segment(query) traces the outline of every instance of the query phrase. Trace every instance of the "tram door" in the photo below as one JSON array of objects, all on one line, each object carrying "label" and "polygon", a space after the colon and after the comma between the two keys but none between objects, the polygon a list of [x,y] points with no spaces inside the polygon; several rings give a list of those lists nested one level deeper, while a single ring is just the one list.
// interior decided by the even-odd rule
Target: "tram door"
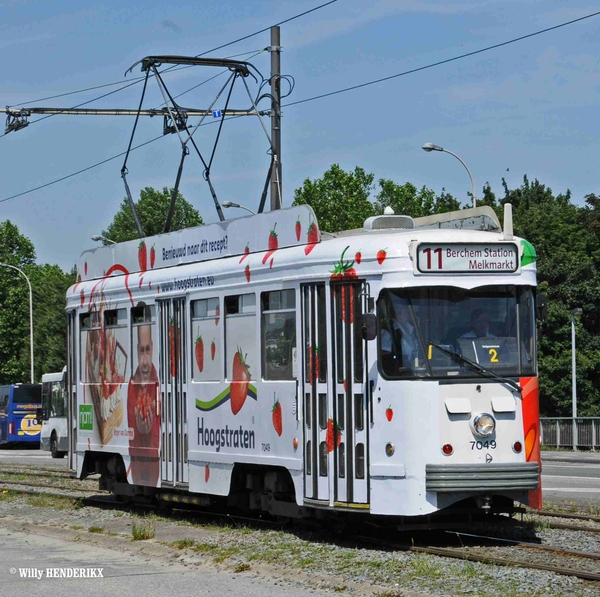
[{"label": "tram door", "polygon": [[366,342],[362,336],[362,314],[364,310],[363,284],[359,282],[331,282],[331,343],[333,354],[332,391],[334,398],[333,410],[334,468],[334,500],[341,505],[350,504],[357,506],[368,503],[369,497],[367,439],[368,421],[366,367]]},{"label": "tram door", "polygon": [[68,445],[68,464],[70,470],[77,470],[76,456],[77,434],[77,396],[76,392],[77,384],[77,373],[76,369],[78,352],[76,346],[77,332],[76,327],[77,315],[75,310],[67,312],[67,377],[65,390],[67,398],[67,423]]},{"label": "tram door", "polygon": [[188,484],[188,451],[186,386],[187,388],[187,366],[185,357],[187,344],[186,303],[184,298],[173,299],[157,301],[159,308],[160,366],[161,402],[161,477],[163,485],[184,486]]},{"label": "tram door", "polygon": [[330,502],[329,455],[327,440],[329,412],[327,373],[329,345],[328,347],[326,312],[326,286],[322,283],[302,286],[302,318],[303,362],[304,450],[305,498]]}]

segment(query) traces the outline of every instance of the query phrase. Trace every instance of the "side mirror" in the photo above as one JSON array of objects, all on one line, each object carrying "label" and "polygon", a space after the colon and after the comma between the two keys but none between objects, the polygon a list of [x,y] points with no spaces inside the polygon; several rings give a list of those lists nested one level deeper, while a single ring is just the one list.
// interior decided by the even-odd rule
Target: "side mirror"
[{"label": "side mirror", "polygon": [[38,408],[37,410],[36,408],[36,420],[38,424],[41,424],[43,419],[43,410],[42,408]]},{"label": "side mirror", "polygon": [[363,339],[368,341],[373,340],[377,337],[377,323],[375,314],[371,313],[364,313],[362,316],[362,325],[361,330]]},{"label": "side mirror", "polygon": [[547,320],[547,311],[546,296],[543,294],[538,294],[536,297],[536,317],[538,320],[543,322]]}]

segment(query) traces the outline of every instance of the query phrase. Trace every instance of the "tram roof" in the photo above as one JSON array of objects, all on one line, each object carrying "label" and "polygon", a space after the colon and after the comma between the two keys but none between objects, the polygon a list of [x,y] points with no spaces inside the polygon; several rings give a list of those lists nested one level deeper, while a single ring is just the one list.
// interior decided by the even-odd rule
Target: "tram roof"
[{"label": "tram roof", "polygon": [[83,281],[102,278],[109,275],[125,275],[179,265],[253,253],[298,246],[305,246],[340,237],[415,230],[450,229],[501,232],[501,226],[493,210],[486,206],[413,219],[408,216],[386,214],[369,218],[363,228],[334,233],[320,232],[314,211],[307,204],[284,209],[215,223],[87,250],[82,253],[78,264],[79,280]]}]

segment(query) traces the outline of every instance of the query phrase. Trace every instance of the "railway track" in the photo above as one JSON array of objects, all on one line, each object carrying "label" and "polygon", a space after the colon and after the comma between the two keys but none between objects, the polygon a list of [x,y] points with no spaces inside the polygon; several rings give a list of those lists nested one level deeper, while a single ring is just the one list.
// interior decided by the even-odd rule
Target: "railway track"
[{"label": "railway track", "polygon": [[[581,551],[511,539],[467,533],[460,531],[445,531],[460,538],[462,545],[458,547],[451,547],[405,543],[383,539],[375,536],[351,536],[352,540],[378,549],[404,551],[500,566],[516,567],[546,571],[561,575],[579,578],[587,581],[600,583],[600,574],[596,562],[600,562],[600,553]],[[71,487],[46,485],[42,488],[37,484],[24,481],[0,481],[0,489],[6,489],[13,493],[28,495],[43,495],[84,500],[85,505],[102,508],[119,509],[131,507],[148,512],[157,510],[158,506],[150,504],[137,504],[125,505],[113,498],[109,492]],[[190,513],[195,516],[226,519],[234,523],[276,526],[282,526],[280,522],[262,518],[233,515],[228,513],[200,510],[185,504],[176,504],[170,503],[175,515]],[[600,528],[595,528],[557,523],[549,523],[548,527],[596,533],[600,532]],[[532,561],[531,554],[535,552],[547,554],[549,561]],[[579,515],[569,517],[594,522],[599,517]],[[587,561],[593,563],[593,570],[586,570],[576,564]],[[489,543],[501,545],[490,549]],[[468,541],[471,545],[465,546]]]},{"label": "railway track", "polygon": [[[361,536],[356,538],[379,548],[433,555],[441,557],[501,566],[516,567],[546,571],[565,576],[570,576],[593,582],[600,582],[600,573],[547,563],[526,561],[512,557],[496,556],[486,552],[478,552],[473,548],[454,548],[431,546],[420,546],[407,543],[402,543],[387,541],[381,541],[374,538]],[[565,550],[555,547],[549,547],[548,551],[556,554],[580,557],[595,560],[600,560],[600,554],[594,554],[581,552],[573,553],[573,550]],[[518,547],[539,547],[539,546],[522,542]],[[499,540],[499,538],[485,537],[489,541]]]}]

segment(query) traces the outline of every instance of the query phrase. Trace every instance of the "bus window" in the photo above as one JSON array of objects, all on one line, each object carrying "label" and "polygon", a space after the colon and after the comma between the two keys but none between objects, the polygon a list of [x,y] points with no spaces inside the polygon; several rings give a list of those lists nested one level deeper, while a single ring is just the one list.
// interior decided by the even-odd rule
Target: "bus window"
[{"label": "bus window", "polygon": [[225,297],[225,348],[226,370],[227,379],[234,381],[244,381],[250,379],[256,379],[258,375],[258,360],[256,342],[256,297],[253,293],[235,296]]},{"label": "bus window", "polygon": [[261,295],[262,325],[261,343],[262,353],[262,372],[264,380],[293,380],[293,351],[296,346],[296,302],[294,289],[266,292]]},{"label": "bus window", "polygon": [[203,381],[218,381],[222,379],[221,351],[220,340],[220,307],[218,298],[211,298],[192,301],[191,305],[192,323],[192,376],[194,380]]}]

